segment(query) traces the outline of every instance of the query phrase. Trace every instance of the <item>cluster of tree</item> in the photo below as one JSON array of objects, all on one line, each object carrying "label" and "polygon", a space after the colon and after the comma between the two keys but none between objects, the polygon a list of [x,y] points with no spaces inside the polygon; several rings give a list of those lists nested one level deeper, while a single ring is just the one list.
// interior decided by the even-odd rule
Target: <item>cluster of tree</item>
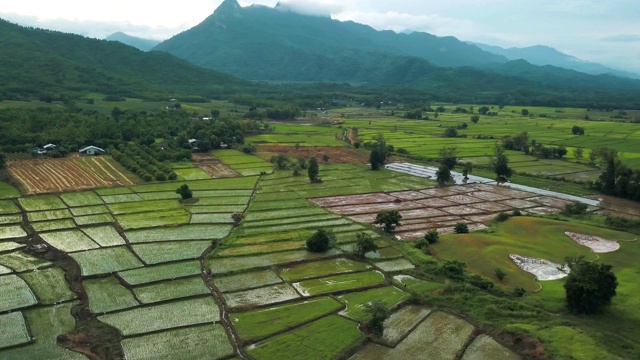
[{"label": "cluster of tree", "polygon": [[570,271],[564,285],[566,297],[566,306],[572,312],[578,314],[593,314],[602,312],[606,307],[610,305],[613,297],[616,296],[616,291],[618,284],[617,279],[612,270],[612,266],[606,264],[586,261],[583,256],[575,258],[567,258],[566,261]]},{"label": "cluster of tree", "polygon": [[529,154],[538,158],[549,159],[560,159],[564,157],[568,152],[565,146],[551,147],[544,146],[543,144],[532,141],[531,150],[530,148]]},{"label": "cluster of tree", "polygon": [[519,134],[513,137],[508,135],[502,138],[502,145],[504,149],[509,150],[518,151],[522,151],[526,153],[524,154],[529,154],[530,148],[529,136],[527,131],[524,131]]},{"label": "cluster of tree", "polygon": [[496,143],[494,150],[494,156],[490,158],[490,166],[496,175],[496,181],[499,183],[503,183],[507,181],[507,179],[511,177],[513,170],[509,166],[509,162],[508,158],[505,154],[505,149],[500,143]]},{"label": "cluster of tree", "polygon": [[[421,110],[417,109],[418,110],[414,110],[405,112],[404,117],[408,119],[415,119],[419,120],[423,119],[423,115]],[[426,120],[428,120],[428,116],[427,115]]]},{"label": "cluster of tree", "polygon": [[457,147],[443,147],[439,152],[440,165],[436,173],[436,180],[438,185],[442,186],[453,182],[453,178],[451,174],[451,170],[457,165],[458,161],[457,154],[458,152]]},{"label": "cluster of tree", "polygon": [[288,120],[293,119],[301,115],[301,113],[298,107],[289,105],[291,106],[284,106],[280,107],[268,108],[264,110],[259,110],[253,105],[248,112],[244,114],[244,118],[257,119]]},{"label": "cluster of tree", "polygon": [[577,125],[574,125],[571,130],[574,135],[584,135],[585,131],[584,128]]},{"label": "cluster of tree", "polygon": [[[169,166],[158,159],[161,157],[172,157],[172,161],[191,160],[191,155],[190,151],[187,157],[185,151],[178,151],[172,152],[169,150],[163,152],[148,146],[142,146],[130,141],[130,144],[117,146],[118,148],[111,147],[107,150],[111,156],[128,170],[134,173],[145,181],[150,181],[154,180],[158,181],[175,180],[177,175]],[[165,153],[174,153],[173,157],[169,155]]]},{"label": "cluster of tree", "polygon": [[372,170],[379,170],[381,166],[385,164],[388,159],[395,150],[394,145],[387,145],[384,137],[381,133],[374,138],[374,142],[366,142],[362,145],[366,148],[371,150],[370,155],[370,164]]},{"label": "cluster of tree", "polygon": [[617,151],[613,149],[599,148],[591,151],[590,157],[593,162],[599,157],[605,165],[604,171],[596,181],[591,185],[597,190],[605,194],[633,200],[640,201],[640,170],[636,169],[632,169],[625,165],[619,160]]}]

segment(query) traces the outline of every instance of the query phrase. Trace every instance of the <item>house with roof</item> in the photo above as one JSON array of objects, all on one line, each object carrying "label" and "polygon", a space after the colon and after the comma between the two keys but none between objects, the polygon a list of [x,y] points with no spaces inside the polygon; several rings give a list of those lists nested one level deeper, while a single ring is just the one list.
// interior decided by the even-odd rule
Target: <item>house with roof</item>
[{"label": "house with roof", "polygon": [[50,151],[55,150],[57,146],[54,144],[49,143],[49,144],[43,146],[42,149],[47,150],[45,151]]},{"label": "house with roof", "polygon": [[106,151],[100,147],[94,146],[90,145],[92,146],[88,146],[79,150],[80,153],[86,155],[100,155],[106,153]]}]

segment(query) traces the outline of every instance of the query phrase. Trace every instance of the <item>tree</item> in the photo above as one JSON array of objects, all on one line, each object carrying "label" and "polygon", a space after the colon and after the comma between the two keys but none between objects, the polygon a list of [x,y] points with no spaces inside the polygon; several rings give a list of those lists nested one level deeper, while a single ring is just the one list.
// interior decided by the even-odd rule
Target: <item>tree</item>
[{"label": "tree", "polygon": [[499,184],[507,181],[507,178],[510,178],[512,174],[512,169],[508,165],[508,158],[504,153],[505,151],[503,145],[496,143],[494,150],[494,157],[491,158],[490,164],[492,168],[496,174],[496,180]]},{"label": "tree", "polygon": [[478,115],[474,115],[470,117],[471,121],[475,124],[477,124],[479,122],[480,118],[480,116]]},{"label": "tree", "polygon": [[308,176],[311,182],[315,183],[319,182],[319,176],[318,178],[319,172],[319,166],[316,158],[312,156],[309,160],[308,167]]},{"label": "tree", "polygon": [[402,216],[396,209],[391,211],[380,211],[377,215],[373,224],[384,225],[384,232],[390,233],[397,227],[401,227],[400,223]]},{"label": "tree", "polygon": [[528,109],[523,109],[522,108],[521,113],[523,116],[528,116],[530,114]]},{"label": "tree", "polygon": [[356,256],[364,257],[367,252],[373,252],[377,251],[377,246],[375,243],[374,239],[370,234],[364,233],[358,233],[356,237],[356,243],[353,251]]},{"label": "tree", "polygon": [[273,155],[270,160],[271,163],[274,164],[276,169],[287,169],[290,165],[290,159],[288,155],[284,154],[280,153],[282,154]]},{"label": "tree", "polygon": [[244,218],[244,214],[239,212],[238,212],[231,214],[232,221],[233,219],[234,226],[238,226],[240,223]]},{"label": "tree", "polygon": [[494,268],[494,273],[497,279],[501,282],[503,281],[507,274],[500,268],[496,268],[495,270]]},{"label": "tree", "polygon": [[308,251],[318,253],[325,252],[332,247],[335,246],[336,240],[335,234],[332,231],[323,229],[317,229],[306,241],[306,247]]},{"label": "tree", "polygon": [[451,183],[453,180],[450,169],[447,166],[441,165],[436,172],[436,180],[438,184],[438,185],[443,186],[447,184],[447,183]]},{"label": "tree", "polygon": [[579,162],[583,159],[584,155],[584,151],[582,147],[577,147],[573,149],[573,155],[575,159]]},{"label": "tree", "polygon": [[384,163],[384,155],[381,153],[379,149],[375,148],[371,151],[369,160],[371,165],[371,169],[374,170],[379,170]]},{"label": "tree", "polygon": [[189,199],[192,198],[192,192],[187,184],[184,184],[177,188],[175,192],[180,195],[183,200]]},{"label": "tree", "polygon": [[212,109],[211,112],[212,117],[215,119],[217,119],[220,115],[220,110],[216,109]]},{"label": "tree", "polygon": [[424,238],[427,242],[429,244],[434,244],[438,242],[439,240],[439,234],[437,230],[435,229],[433,229],[431,230],[425,234]]},{"label": "tree", "polygon": [[584,132],[584,128],[580,127],[581,126],[574,125],[571,130],[574,135],[584,135],[585,131]]},{"label": "tree", "polygon": [[328,163],[330,159],[329,155],[325,154],[323,154],[322,158],[325,163]]},{"label": "tree", "polygon": [[388,307],[382,300],[377,299],[363,305],[366,313],[371,317],[367,324],[368,328],[376,335],[380,337],[383,335],[384,329],[384,323],[389,317],[391,313]]},{"label": "tree", "polygon": [[444,147],[439,150],[440,164],[447,167],[450,171],[454,168],[457,163],[457,154],[458,152],[457,147]]},{"label": "tree", "polygon": [[454,128],[448,128],[444,131],[443,136],[444,137],[450,138],[457,137],[458,135],[458,133],[456,129]]},{"label": "tree", "polygon": [[464,179],[468,180],[468,175],[472,172],[473,168],[473,164],[471,162],[467,162],[463,164],[463,166],[462,173],[464,177]]},{"label": "tree", "polygon": [[454,233],[458,234],[469,233],[469,229],[467,224],[462,222],[459,222],[455,224],[454,229]]},{"label": "tree", "polygon": [[581,314],[590,314],[599,313],[603,311],[605,307],[609,306],[613,297],[616,296],[616,291],[618,284],[616,276],[612,271],[612,266],[605,264],[594,262],[588,262],[582,257],[566,259],[570,272],[565,282],[564,286],[566,294],[566,306],[572,313]]}]

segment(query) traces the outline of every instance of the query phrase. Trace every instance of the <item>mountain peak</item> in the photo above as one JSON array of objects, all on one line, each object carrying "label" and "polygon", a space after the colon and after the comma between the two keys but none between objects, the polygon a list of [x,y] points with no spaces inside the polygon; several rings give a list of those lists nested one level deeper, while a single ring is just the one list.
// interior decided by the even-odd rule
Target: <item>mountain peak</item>
[{"label": "mountain peak", "polygon": [[327,18],[331,18],[330,12],[321,6],[310,4],[312,3],[292,3],[288,1],[278,1],[274,8],[275,9],[280,11],[285,12],[295,13],[300,15],[320,17]]},{"label": "mountain peak", "polygon": [[214,15],[223,16],[236,16],[238,15],[241,8],[237,0],[224,0],[219,7],[215,10]]}]

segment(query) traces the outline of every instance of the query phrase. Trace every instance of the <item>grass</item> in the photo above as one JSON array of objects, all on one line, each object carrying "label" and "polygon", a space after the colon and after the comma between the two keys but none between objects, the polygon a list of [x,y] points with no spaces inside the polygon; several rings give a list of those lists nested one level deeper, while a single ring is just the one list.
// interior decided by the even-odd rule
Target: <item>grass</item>
[{"label": "grass", "polygon": [[87,235],[94,241],[102,247],[116,246],[121,245],[126,245],[125,240],[119,235],[117,231],[113,226],[108,225],[106,226],[101,226],[82,228],[82,231]]},{"label": "grass", "polygon": [[193,259],[200,257],[205,250],[212,244],[208,239],[203,241],[185,241],[142,244],[135,244],[131,246],[138,256],[147,264],[156,264],[175,261]]},{"label": "grass", "polygon": [[30,306],[37,303],[37,299],[25,281],[16,275],[12,274],[0,276],[0,289],[2,289],[2,293],[0,295],[0,312],[18,309]]},{"label": "grass", "polygon": [[111,215],[112,214],[98,214],[96,215],[91,215],[74,217],[74,220],[78,226],[92,225],[99,224],[111,223],[115,221]]},{"label": "grass", "polygon": [[147,184],[132,186],[129,188],[137,193],[164,191],[174,191],[183,184],[187,184],[192,191],[213,190],[242,190],[253,189],[257,181],[257,176],[247,176],[249,177],[234,178],[212,179],[203,180],[185,181],[170,182]]},{"label": "grass", "polygon": [[83,276],[87,276],[112,273],[144,266],[125,246],[119,246],[117,247],[105,248],[73,253],[70,256],[76,260],[80,266],[81,270]]},{"label": "grass", "polygon": [[18,200],[20,204],[25,210],[30,211],[39,211],[59,209],[63,209],[67,207],[59,198],[53,195],[42,195],[40,196],[35,196],[19,198]]},{"label": "grass", "polygon": [[155,242],[162,241],[176,241],[195,240],[206,239],[210,240],[223,238],[231,231],[231,225],[187,225],[179,227],[171,228],[153,229],[132,231],[126,232],[127,238],[133,243]]},{"label": "grass", "polygon": [[305,241],[281,241],[273,243],[229,247],[216,252],[216,255],[221,257],[249,255],[255,255],[265,253],[270,253],[290,250],[301,249],[305,247]]},{"label": "grass", "polygon": [[0,224],[4,225],[9,224],[13,224],[22,222],[22,215],[18,214],[14,214],[10,215],[4,215],[0,216]]},{"label": "grass", "polygon": [[199,274],[201,270],[199,261],[186,261],[184,262],[154,266],[147,266],[143,268],[134,269],[120,272],[117,275],[130,285],[139,285],[159,281]]},{"label": "grass", "polygon": [[286,333],[269,338],[247,348],[246,349],[247,354],[256,359],[314,359],[329,359],[336,358],[364,336],[358,331],[356,323],[338,316],[331,315]]},{"label": "grass", "polygon": [[109,204],[128,202],[135,202],[142,201],[142,198],[137,194],[132,193],[128,193],[126,194],[105,195],[101,196],[104,203]]},{"label": "grass", "polygon": [[275,253],[255,256],[250,256],[223,258],[207,258],[207,264],[210,268],[212,273],[217,275],[247,270],[249,269],[269,267],[274,265],[321,258],[335,255],[340,253],[335,249],[325,253],[311,253],[305,250],[298,250]]},{"label": "grass", "polygon": [[190,224],[200,224],[215,223],[219,224],[226,223],[233,223],[233,219],[231,217],[232,213],[203,213],[199,214],[195,214],[191,215]]},{"label": "grass", "polygon": [[0,226],[0,240],[9,239],[19,238],[27,236],[27,234],[23,228],[19,225],[10,225],[8,226]]},{"label": "grass", "polygon": [[346,316],[358,320],[367,320],[367,315],[364,309],[364,304],[368,303],[375,299],[383,301],[387,306],[391,307],[406,299],[410,298],[410,294],[392,286],[377,288],[363,291],[346,294],[338,297],[339,300],[346,303],[347,307],[344,312]]},{"label": "grass", "polygon": [[489,336],[483,334],[480,335],[469,344],[462,357],[461,360],[488,359],[518,360],[520,357],[508,349],[502,346]]},{"label": "grass", "polygon": [[221,292],[230,292],[260,287],[284,282],[271,270],[264,270],[262,271],[251,272],[214,278],[214,283]]},{"label": "grass", "polygon": [[11,185],[5,182],[0,181],[0,199],[19,198],[21,195],[18,189]]},{"label": "grass", "polygon": [[135,213],[120,215],[115,215],[116,219],[125,230],[131,230],[147,228],[152,228],[166,226],[174,226],[188,224],[190,221],[190,214],[181,208],[171,210],[150,212],[144,213]]},{"label": "grass", "polygon": [[317,261],[280,269],[280,274],[286,281],[296,281],[308,278],[341,273],[354,272],[367,270],[371,267],[364,263],[354,261],[344,258],[338,258],[329,260]]},{"label": "grass", "polygon": [[67,218],[71,218],[72,216],[68,209],[61,209],[57,210],[43,211],[34,212],[30,212],[27,214],[29,221],[40,221],[53,220]]},{"label": "grass", "polygon": [[52,246],[64,252],[73,252],[94,249],[99,248],[99,245],[93,241],[85,234],[78,230],[69,230],[67,231],[50,232],[39,234],[43,239]]},{"label": "grass", "polygon": [[219,320],[219,309],[212,297],[199,298],[181,301],[176,301],[164,304],[127,310],[121,312],[99,316],[98,319],[118,329],[123,336],[128,336],[147,333],[162,330],[191,325],[212,323]]},{"label": "grass", "polygon": [[14,202],[9,200],[0,200],[0,214],[12,214],[19,213],[20,209],[16,206]]},{"label": "grass", "polygon": [[261,338],[286,330],[293,328],[332,313],[340,309],[343,305],[334,299],[327,297],[323,297],[296,303],[238,313],[229,314],[234,326],[240,337],[245,341],[250,341]]},{"label": "grass", "polygon": [[210,292],[208,288],[201,277],[193,277],[161,282],[156,284],[139,286],[133,289],[136,296],[143,304],[147,304],[157,302],[199,295],[209,294]]},{"label": "grass", "polygon": [[[4,241],[6,242],[0,242],[0,253],[2,253],[25,247],[25,246],[26,245],[13,242],[8,242]],[[0,275],[4,272],[0,271]]]},{"label": "grass", "polygon": [[178,200],[150,200],[148,201],[141,201],[126,203],[120,203],[107,205],[110,211],[115,215],[137,213],[154,212],[160,209],[164,211],[171,209],[176,209],[181,207]]},{"label": "grass", "polygon": [[71,219],[62,219],[58,220],[55,220],[39,222],[35,222],[31,223],[31,224],[35,231],[40,232],[68,229],[75,228],[77,224]]},{"label": "grass", "polygon": [[17,345],[29,342],[31,339],[25,323],[24,318],[21,312],[14,312],[0,315],[0,326],[3,330],[0,334],[0,349]]},{"label": "grass", "polygon": [[69,207],[80,206],[99,205],[103,203],[101,198],[94,192],[87,191],[85,192],[74,192],[64,193],[60,196],[62,199]]},{"label": "grass", "polygon": [[124,353],[126,359],[133,360],[178,359],[178,358],[191,359],[199,359],[210,358],[214,359],[225,358],[233,354],[233,348],[229,342],[224,328],[220,325],[206,325],[173,330],[126,339],[121,342]]},{"label": "grass", "polygon": [[31,271],[42,268],[50,266],[52,264],[48,261],[43,259],[37,258],[31,255],[21,252],[13,252],[9,253],[0,255],[0,265],[10,268],[16,272],[20,272]]},{"label": "grass", "polygon": [[400,287],[405,287],[414,292],[423,294],[438,290],[447,286],[444,283],[428,281],[406,275],[395,275],[394,278],[394,283]]},{"label": "grass", "polygon": [[92,313],[97,314],[102,314],[119,310],[135,307],[140,305],[131,292],[125,287],[114,277],[111,276],[104,278],[83,280],[83,285],[87,293],[89,301],[89,306]]},{"label": "grass", "polygon": [[108,188],[96,189],[95,192],[102,197],[103,196],[118,195],[125,194],[129,194],[133,193],[133,191],[126,187],[116,187],[112,188]]},{"label": "grass", "polygon": [[65,274],[60,268],[49,268],[47,269],[20,274],[20,276],[29,286],[36,295],[39,304],[54,304],[74,299],[78,296],[70,290],[69,285],[65,279]]},{"label": "grass", "polygon": [[416,266],[409,261],[405,259],[396,259],[392,260],[388,260],[375,262],[375,266],[386,272],[393,272],[412,269]]},{"label": "grass", "polygon": [[178,180],[194,180],[211,179],[211,176],[199,168],[185,168],[183,169],[174,169],[174,171],[178,176]]},{"label": "grass", "polygon": [[304,295],[308,296],[329,293],[365,287],[385,283],[385,278],[382,273],[374,271],[366,271],[368,272],[352,273],[335,275],[317,279],[305,280],[294,284],[297,290]]},{"label": "grass", "polygon": [[228,307],[261,306],[290,300],[298,298],[299,296],[295,289],[288,284],[284,283],[260,288],[247,290],[231,293],[222,294]]},{"label": "grass", "polygon": [[94,206],[89,206],[73,208],[70,209],[73,216],[95,215],[98,214],[108,213],[109,211],[107,207],[103,205],[96,205]]}]

